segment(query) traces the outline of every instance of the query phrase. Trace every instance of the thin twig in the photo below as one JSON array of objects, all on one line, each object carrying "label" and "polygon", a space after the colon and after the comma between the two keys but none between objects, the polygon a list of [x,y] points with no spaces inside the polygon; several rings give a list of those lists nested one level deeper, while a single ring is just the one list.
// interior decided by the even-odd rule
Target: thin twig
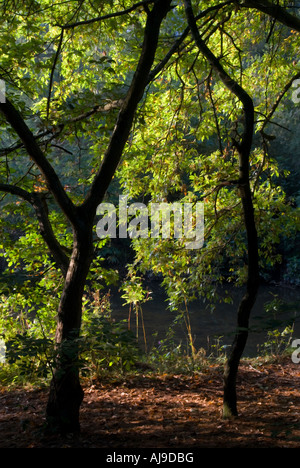
[{"label": "thin twig", "polygon": [[121,16],[125,15],[135,10],[140,7],[144,7],[151,3],[153,3],[153,0],[146,0],[139,2],[128,8],[124,10],[108,14],[87,20],[79,21],[71,24],[61,25],[60,26],[61,28],[66,29],[72,29],[79,26],[91,24],[96,22],[100,22],[104,20]]}]

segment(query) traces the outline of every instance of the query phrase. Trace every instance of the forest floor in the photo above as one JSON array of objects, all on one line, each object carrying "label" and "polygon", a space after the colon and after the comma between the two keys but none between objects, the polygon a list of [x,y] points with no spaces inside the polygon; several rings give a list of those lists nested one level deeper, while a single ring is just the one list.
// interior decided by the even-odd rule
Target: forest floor
[{"label": "forest floor", "polygon": [[48,393],[47,389],[14,389],[0,388],[0,448],[92,448],[127,449],[162,448],[166,449],[237,448],[300,448],[300,364],[293,364],[290,357],[273,362],[257,365],[246,361],[241,364],[238,377],[239,417],[230,421],[222,419],[222,366],[216,365],[210,367],[204,372],[192,376],[178,375],[160,375],[146,374],[120,378],[116,381],[95,381],[84,387],[85,395],[81,410],[81,435],[65,437],[45,436],[43,429],[46,402]]}]

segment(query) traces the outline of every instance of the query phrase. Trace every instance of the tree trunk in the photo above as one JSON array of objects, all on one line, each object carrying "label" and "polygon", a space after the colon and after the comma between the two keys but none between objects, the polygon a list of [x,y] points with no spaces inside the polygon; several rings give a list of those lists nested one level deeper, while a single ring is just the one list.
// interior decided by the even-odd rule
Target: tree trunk
[{"label": "tree trunk", "polygon": [[[223,418],[231,418],[238,415],[237,407],[236,380],[240,359],[243,353],[248,337],[249,319],[252,308],[255,302],[259,284],[258,249],[257,233],[255,223],[253,206],[249,180],[247,180],[244,185],[239,186],[243,205],[244,219],[247,234],[248,250],[248,274],[246,291],[240,303],[238,310],[236,335],[234,339],[230,356],[226,363],[224,371]],[[248,179],[248,168],[243,176]]]},{"label": "tree trunk", "polygon": [[70,433],[79,432],[80,428],[79,419],[79,411],[83,398],[83,391],[80,384],[78,358],[78,340],[80,332],[82,313],[82,298],[86,279],[92,258],[93,247],[92,246],[92,236],[91,229],[85,228],[79,231],[74,232],[74,244],[73,251],[68,270],[58,312],[58,318],[56,334],[56,341],[57,353],[54,372],[51,384],[47,408],[47,419],[48,429],[52,431],[64,433]]},{"label": "tree trunk", "polygon": [[223,408],[223,418],[231,418],[238,415],[237,406],[236,381],[240,360],[244,350],[248,337],[249,317],[256,298],[257,287],[253,287],[251,291],[247,289],[247,290],[239,305],[237,323],[237,331],[234,339],[230,356],[226,363],[224,371]]},{"label": "tree trunk", "polygon": [[233,142],[238,151],[239,159],[239,178],[238,183],[243,207],[244,221],[247,236],[248,256],[248,269],[247,288],[238,310],[237,329],[230,356],[226,364],[224,374],[224,399],[223,414],[225,418],[237,416],[236,379],[239,363],[247,341],[248,333],[248,328],[250,313],[255,301],[259,283],[258,252],[258,245],[249,175],[249,158],[251,150],[254,126],[254,109],[253,102],[250,96],[243,87],[240,86],[238,82],[231,78],[221,64],[219,60],[208,47],[199,32],[192,8],[191,0],[184,0],[185,7],[189,25],[196,43],[200,51],[207,59],[213,70],[215,70],[226,87],[239,99],[243,106],[244,122],[244,129],[240,142]]},{"label": "tree trunk", "polygon": [[[85,282],[89,269],[92,257],[92,228],[97,206],[102,200],[119,164],[124,148],[128,139],[137,107],[148,84],[148,78],[156,53],[161,23],[170,9],[171,0],[156,0],[151,11],[147,11],[147,20],[144,33],[144,38],[140,58],[130,86],[121,108],[108,148],[88,194],[84,202],[79,208],[70,203],[64,192],[58,200],[74,228],[74,248],[66,277],[64,289],[59,308],[56,340],[58,347],[58,355],[47,407],[47,417],[49,426],[64,432],[73,432],[79,430],[79,410],[83,397],[83,393],[79,380],[79,371],[77,363],[78,351],[77,347],[81,324],[82,304],[82,298]],[[57,181],[55,178],[53,185],[55,190]]]}]

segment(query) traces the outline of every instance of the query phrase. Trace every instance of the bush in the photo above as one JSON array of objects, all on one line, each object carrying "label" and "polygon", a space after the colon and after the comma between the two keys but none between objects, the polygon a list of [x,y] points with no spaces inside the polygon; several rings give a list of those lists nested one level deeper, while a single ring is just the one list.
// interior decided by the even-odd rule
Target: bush
[{"label": "bush", "polygon": [[30,380],[37,378],[46,378],[51,371],[51,363],[53,359],[54,352],[54,348],[52,340],[44,338],[37,338],[27,333],[22,334],[17,334],[5,342],[6,349],[5,360],[7,364],[11,365],[16,364],[20,377],[26,377]]},{"label": "bush", "polygon": [[82,361],[82,370],[83,374],[92,374],[97,376],[104,373],[111,372],[123,373],[135,369],[137,363],[141,357],[141,353],[138,346],[136,338],[132,332],[128,329],[126,320],[117,322],[109,317],[96,313],[88,313],[88,318],[83,327],[83,334],[80,340],[80,354]]},{"label": "bush", "polygon": [[[82,336],[64,344],[63,352],[70,357],[74,357],[74,366],[78,366],[81,370],[82,375],[95,377],[107,372],[124,373],[136,368],[136,364],[140,359],[141,354],[135,336],[126,327],[126,322],[116,322],[109,318],[97,313],[90,315],[84,324]],[[56,353],[53,339],[39,338],[29,331],[22,334],[17,333],[5,342],[6,349],[4,366],[14,369],[14,381],[22,381],[33,382],[37,379],[44,379],[52,376]]]}]

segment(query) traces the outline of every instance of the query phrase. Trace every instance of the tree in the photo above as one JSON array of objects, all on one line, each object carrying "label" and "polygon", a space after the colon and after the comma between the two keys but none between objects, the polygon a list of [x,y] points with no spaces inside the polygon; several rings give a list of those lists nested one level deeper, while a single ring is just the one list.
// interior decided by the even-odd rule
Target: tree
[{"label": "tree", "polygon": [[239,165],[239,177],[237,183],[239,187],[243,210],[245,226],[247,235],[248,257],[248,266],[246,292],[239,306],[237,322],[237,332],[230,358],[227,363],[224,376],[224,415],[225,417],[237,414],[236,401],[236,387],[235,382],[240,358],[244,350],[248,333],[250,313],[256,298],[259,282],[259,266],[258,243],[250,183],[249,170],[249,161],[252,144],[252,140],[254,129],[254,107],[252,99],[246,91],[236,81],[231,78],[221,65],[219,61],[202,40],[198,30],[190,1],[186,0],[185,3],[188,21],[195,41],[199,49],[209,62],[211,66],[218,74],[224,84],[239,100],[242,103],[244,116],[243,131],[240,141],[235,143],[237,149]]},{"label": "tree", "polygon": [[[47,417],[52,426],[70,432],[79,430],[79,410],[83,397],[83,393],[79,380],[78,369],[74,368],[77,352],[73,345],[80,332],[83,289],[93,255],[93,227],[97,206],[102,200],[117,167],[129,135],[136,109],[145,89],[155,56],[161,23],[170,8],[170,1],[164,0],[155,2],[151,11],[145,6],[147,18],[143,34],[143,42],[140,55],[132,81],[121,105],[117,121],[101,164],[87,195],[81,204],[75,205],[68,195],[57,174],[21,114],[8,98],[1,105],[1,112],[18,136],[29,156],[38,168],[51,194],[72,227],[73,237],[72,251],[69,258],[57,241],[49,222],[45,196],[38,193],[29,192],[14,185],[1,184],[1,190],[21,197],[32,205],[39,221],[41,233],[53,257],[59,266],[65,279],[59,306],[56,339],[59,349],[47,407]],[[58,46],[59,51],[61,46],[65,27],[62,27]],[[57,58],[55,54],[51,77],[53,76]],[[47,104],[47,115],[48,117],[50,103],[48,99]],[[27,6],[29,15],[31,5]],[[70,352],[70,341],[72,345]]]},{"label": "tree", "polygon": [[[59,301],[56,335],[57,355],[47,409],[48,423],[64,431],[79,430],[79,411],[83,396],[77,364],[77,340],[80,334],[83,292],[94,253],[95,240],[93,234],[97,206],[102,202],[114,177],[117,173],[126,192],[138,196],[145,191],[157,198],[185,195],[184,181],[188,177],[188,197],[194,200],[216,195],[208,207],[209,235],[216,228],[210,248],[189,258],[183,248],[171,253],[168,247],[154,247],[148,268],[157,253],[167,278],[170,268],[164,260],[167,256],[179,263],[168,289],[171,296],[200,284],[187,280],[189,269],[200,278],[204,293],[209,294],[211,281],[204,281],[204,275],[213,277],[213,264],[222,258],[222,242],[217,241],[220,226],[228,228],[227,246],[238,245],[243,255],[247,254],[246,275],[246,293],[239,308],[236,341],[225,371],[224,406],[226,415],[236,414],[236,373],[247,338],[248,321],[258,286],[258,261],[257,222],[253,205],[267,194],[279,205],[285,204],[265,183],[257,183],[265,168],[266,128],[282,99],[275,100],[272,88],[265,110],[260,99],[255,107],[251,93],[260,95],[259,83],[255,88],[250,82],[256,71],[256,62],[243,56],[237,39],[246,24],[249,29],[242,47],[249,53],[250,30],[255,33],[255,47],[261,44],[261,22],[271,17],[268,40],[274,36],[273,49],[260,57],[263,70],[277,45],[282,47],[282,73],[275,76],[272,85],[281,87],[283,97],[299,74],[290,75],[292,66],[285,54],[295,53],[298,36],[287,29],[287,41],[277,23],[299,32],[299,17],[289,12],[283,1],[281,7],[268,1],[252,2],[202,2],[200,11],[188,1],[172,5],[170,0],[144,1],[139,2],[83,2],[79,4],[43,2],[4,3],[1,21],[5,32],[1,38],[2,51],[1,77],[7,84],[6,102],[0,102],[1,123],[4,129],[0,191],[23,199],[33,208],[40,232],[64,280]],[[258,129],[263,139],[262,149],[254,151],[253,161],[249,162],[255,124],[255,110],[264,116],[262,127]],[[214,149],[201,155],[198,130]],[[241,231],[240,202],[244,216],[246,239]],[[147,254],[154,245],[147,240],[143,244],[143,253]],[[259,228],[270,219],[261,212]],[[140,177],[147,169],[152,178]],[[244,69],[249,73],[243,84]],[[225,223],[225,213],[232,217]],[[153,139],[157,145],[151,148]]]},{"label": "tree", "polygon": [[[227,270],[234,272],[235,283],[246,284],[246,290],[238,309],[236,334],[224,373],[224,417],[237,416],[236,375],[248,336],[250,313],[255,302],[259,284],[259,271],[265,259],[270,264],[279,259],[274,248],[283,233],[293,229],[294,214],[279,187],[272,181],[278,173],[277,165],[271,158],[269,143],[275,138],[265,132],[267,126],[277,125],[272,119],[284,97],[299,77],[299,72],[295,72],[292,61],[296,59],[295,34],[275,25],[276,21],[299,29],[298,19],[279,6],[277,10],[268,3],[268,9],[260,7],[263,2],[252,2],[251,6],[273,17],[265,37],[261,35],[263,15],[250,11],[245,15],[244,4],[234,5],[229,2],[219,3],[203,11],[196,8],[194,13],[191,2],[185,1],[187,21],[197,52],[185,30],[177,41],[178,54],[168,69],[169,80],[160,100],[159,91],[153,100],[161,115],[163,106],[168,105],[168,111],[161,116],[152,114],[147,120],[147,107],[145,111],[147,125],[142,136],[137,135],[123,169],[123,186],[133,196],[144,196],[153,199],[190,201],[201,200],[205,203],[205,247],[199,252],[186,253],[182,241],[150,241],[146,250],[144,239],[135,241],[136,263],[144,271],[151,265],[152,269],[163,276],[171,304],[175,309],[199,294],[213,301],[217,300],[216,285],[232,279]],[[151,141],[151,120],[156,128],[162,128],[168,118],[161,144]],[[145,147],[140,158],[144,179],[136,176],[138,153],[142,143]],[[164,161],[158,168],[153,163],[153,153]],[[278,212],[284,212],[286,219],[279,227]],[[134,173],[130,171],[130,158],[134,159]],[[206,147],[201,142],[208,139]],[[260,93],[267,97],[261,100]],[[226,258],[229,264],[223,265]],[[227,271],[224,278],[224,265]]]},{"label": "tree", "polygon": [[[243,210],[244,221],[247,239],[247,272],[246,291],[239,305],[237,316],[237,329],[230,356],[225,367],[224,378],[224,396],[223,415],[230,418],[237,415],[236,379],[239,363],[245,347],[248,334],[250,313],[255,302],[259,284],[259,252],[258,239],[252,197],[253,196],[250,183],[249,165],[254,129],[254,107],[253,100],[244,88],[236,80],[232,79],[224,69],[217,58],[207,46],[199,34],[190,0],[185,0],[186,13],[189,25],[195,41],[200,51],[206,58],[214,71],[216,71],[224,84],[241,102],[243,110],[243,131],[239,142],[233,141],[238,153],[239,173],[238,184]],[[261,10],[270,14],[274,12],[276,20],[279,16],[286,26],[291,24],[289,16],[283,11],[277,16],[275,9],[270,6],[269,2],[262,2],[268,4]],[[294,18],[292,24],[296,22]]]}]

